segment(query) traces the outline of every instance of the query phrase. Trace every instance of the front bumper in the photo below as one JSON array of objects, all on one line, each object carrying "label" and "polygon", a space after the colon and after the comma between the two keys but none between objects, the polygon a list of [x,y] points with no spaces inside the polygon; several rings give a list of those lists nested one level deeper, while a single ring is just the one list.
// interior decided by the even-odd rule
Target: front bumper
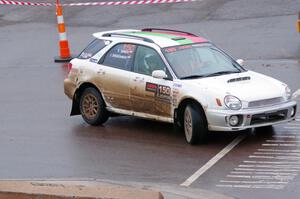
[{"label": "front bumper", "polygon": [[[214,131],[237,131],[252,128],[272,125],[276,124],[290,121],[294,119],[296,114],[290,116],[294,108],[296,112],[297,105],[296,101],[290,101],[285,103],[277,105],[259,108],[253,109],[243,109],[238,111],[228,110],[216,110],[206,109],[206,115],[208,123],[208,129]],[[237,115],[240,119],[240,123],[236,126],[231,126],[228,121],[228,118],[233,115]]]}]

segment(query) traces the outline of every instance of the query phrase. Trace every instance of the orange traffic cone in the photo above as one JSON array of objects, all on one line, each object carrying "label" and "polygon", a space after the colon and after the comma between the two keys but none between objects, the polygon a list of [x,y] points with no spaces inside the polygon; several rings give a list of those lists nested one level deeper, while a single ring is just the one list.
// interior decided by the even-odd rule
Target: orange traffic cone
[{"label": "orange traffic cone", "polygon": [[297,30],[300,34],[300,11],[298,14],[298,20],[296,26],[297,26]]},{"label": "orange traffic cone", "polygon": [[57,24],[59,35],[59,40],[60,54],[61,55],[54,58],[55,62],[69,62],[72,58],[70,52],[69,45],[66,32],[63,15],[63,10],[59,0],[56,0],[56,6]]}]

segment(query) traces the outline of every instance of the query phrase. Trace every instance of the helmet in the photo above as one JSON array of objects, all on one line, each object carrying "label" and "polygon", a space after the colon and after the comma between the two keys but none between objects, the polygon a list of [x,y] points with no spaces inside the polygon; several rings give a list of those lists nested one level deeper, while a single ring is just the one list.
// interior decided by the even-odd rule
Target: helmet
[{"label": "helmet", "polygon": [[160,60],[158,56],[153,54],[148,54],[150,55],[146,55],[144,58],[144,63],[145,67],[149,70],[159,70],[161,68],[160,65]]}]

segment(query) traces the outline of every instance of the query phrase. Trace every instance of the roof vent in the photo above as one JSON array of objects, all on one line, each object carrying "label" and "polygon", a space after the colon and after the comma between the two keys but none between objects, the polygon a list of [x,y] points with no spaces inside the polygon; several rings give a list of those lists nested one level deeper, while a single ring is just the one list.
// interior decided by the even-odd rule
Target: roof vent
[{"label": "roof vent", "polygon": [[236,82],[249,80],[252,79],[248,76],[244,77],[234,78],[227,81],[229,83],[231,83]]}]

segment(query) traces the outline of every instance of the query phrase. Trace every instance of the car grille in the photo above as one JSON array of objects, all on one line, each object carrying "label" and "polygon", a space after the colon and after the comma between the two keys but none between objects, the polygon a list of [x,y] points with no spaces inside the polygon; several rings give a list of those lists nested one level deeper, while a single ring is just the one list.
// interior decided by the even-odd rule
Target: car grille
[{"label": "car grille", "polygon": [[286,119],[287,117],[288,110],[286,109],[287,110],[282,110],[274,112],[258,114],[252,115],[251,123],[250,124],[252,125],[266,123],[270,122],[274,122]]},{"label": "car grille", "polygon": [[283,102],[283,98],[282,97],[278,97],[276,98],[265,99],[263,100],[253,101],[249,102],[248,107],[248,108],[259,107],[271,105],[275,104],[279,104],[279,103]]}]

